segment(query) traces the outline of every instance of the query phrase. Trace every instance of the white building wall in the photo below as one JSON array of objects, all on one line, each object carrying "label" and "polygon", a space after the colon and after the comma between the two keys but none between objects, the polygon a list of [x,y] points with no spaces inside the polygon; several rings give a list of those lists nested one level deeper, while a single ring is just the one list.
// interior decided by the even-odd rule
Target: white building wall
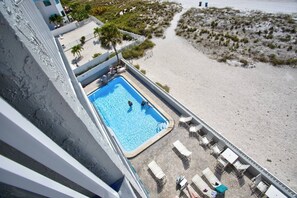
[{"label": "white building wall", "polygon": [[50,0],[51,4],[50,6],[45,6],[43,2],[43,0],[38,0],[40,1],[35,1],[35,3],[36,7],[37,7],[46,23],[52,31],[52,29],[54,29],[55,24],[50,23],[49,18],[51,15],[56,14],[62,16],[61,12],[62,10],[65,14],[64,21],[68,21],[68,19],[64,10],[61,4],[61,3],[56,4],[55,0]]},{"label": "white building wall", "polygon": [[[0,73],[0,96],[56,143],[108,185],[112,184],[124,177],[127,177],[129,181],[141,195],[141,191],[137,185],[133,185],[135,182],[120,159],[118,154],[105,141],[97,127],[91,119],[73,91],[66,71],[53,37],[32,0],[26,1],[5,0],[0,2],[0,47],[1,51],[0,58],[1,62]],[[0,152],[4,152],[2,148]]]}]

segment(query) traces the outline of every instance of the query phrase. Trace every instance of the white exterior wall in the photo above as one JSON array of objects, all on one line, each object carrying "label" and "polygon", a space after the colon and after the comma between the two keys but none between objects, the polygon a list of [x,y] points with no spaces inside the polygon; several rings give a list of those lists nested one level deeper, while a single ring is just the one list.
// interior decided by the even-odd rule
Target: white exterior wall
[{"label": "white exterior wall", "polygon": [[[32,0],[27,1],[4,0],[6,1],[0,1],[0,57],[1,61],[0,74],[0,96],[57,144],[109,186],[121,179],[125,176],[139,194],[143,194],[141,190],[135,183],[135,181],[122,162],[118,153],[114,151],[102,136],[99,130],[83,107],[73,90],[56,44],[52,35]],[[4,152],[5,147],[0,150],[0,154]],[[24,162],[24,165],[30,166]]]},{"label": "white exterior wall", "polygon": [[55,25],[49,22],[49,17],[54,14],[56,14],[62,16],[61,12],[62,10],[65,14],[64,21],[68,21],[68,19],[64,10],[61,4],[61,2],[58,4],[56,4],[55,0],[50,0],[51,4],[50,6],[45,6],[43,2],[43,0],[39,0],[41,1],[36,1],[35,4],[38,9],[42,15],[42,16],[46,23],[52,31],[52,28],[53,30]]}]

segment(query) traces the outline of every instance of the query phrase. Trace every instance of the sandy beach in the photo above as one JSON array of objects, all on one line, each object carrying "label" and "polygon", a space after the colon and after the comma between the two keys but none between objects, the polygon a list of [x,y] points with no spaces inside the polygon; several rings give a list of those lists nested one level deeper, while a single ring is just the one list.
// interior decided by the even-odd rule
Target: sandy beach
[{"label": "sandy beach", "polygon": [[[257,63],[256,68],[250,69],[230,66],[210,59],[181,37],[177,37],[174,30],[182,13],[178,13],[174,18],[170,26],[165,33],[166,39],[152,39],[157,44],[152,51],[147,52],[149,56],[133,61],[133,64],[139,64],[141,68],[147,70],[146,75],[155,82],[166,84],[170,87],[170,94],[177,99],[194,113],[240,148],[256,161],[294,190],[297,191],[297,173],[296,169],[297,159],[297,70],[289,67],[278,68],[267,64]],[[292,11],[293,7],[297,5],[297,1],[290,0],[286,6]],[[179,1],[187,8],[192,5],[192,1]],[[230,0],[230,6],[237,8],[232,2],[241,5],[240,1]],[[261,6],[269,1],[257,1]],[[283,2],[277,4],[285,6]],[[283,10],[274,9],[278,12]],[[277,1],[270,1],[272,3]]]},{"label": "sandy beach", "polygon": [[281,12],[282,13],[292,13],[297,12],[297,1],[295,0],[200,0],[196,1],[192,0],[172,0],[175,2],[180,3],[184,6],[182,7],[187,9],[191,7],[198,7],[199,2],[202,1],[202,2],[204,6],[206,1],[207,2],[209,7],[216,7],[220,8],[227,7],[231,7],[236,9],[245,10],[258,10],[266,12],[275,13]]}]

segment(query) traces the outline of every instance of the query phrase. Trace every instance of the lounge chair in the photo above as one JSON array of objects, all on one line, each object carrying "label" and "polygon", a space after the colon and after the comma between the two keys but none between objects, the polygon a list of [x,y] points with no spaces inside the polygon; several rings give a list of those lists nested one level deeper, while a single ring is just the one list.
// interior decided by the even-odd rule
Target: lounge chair
[{"label": "lounge chair", "polygon": [[178,140],[174,142],[173,145],[179,152],[180,154],[188,160],[190,160],[190,155],[191,157],[192,152],[191,152]]},{"label": "lounge chair", "polygon": [[213,139],[214,136],[210,133],[205,134],[207,135],[202,136],[200,140],[200,144],[203,146],[208,146]]},{"label": "lounge chair", "polygon": [[238,160],[234,163],[233,164],[234,168],[235,167],[237,174],[238,177],[242,177],[244,173],[250,166],[251,165],[247,165],[243,164]]},{"label": "lounge chair", "polygon": [[167,180],[166,181],[166,176],[162,170],[157,164],[154,160],[148,164],[148,166],[149,168],[157,179],[158,183],[161,183],[159,184],[163,185],[165,184]]},{"label": "lounge chair", "polygon": [[215,192],[217,191],[213,191],[200,176],[196,174],[192,179],[192,181],[199,190],[203,195],[208,197],[210,198],[215,197],[217,193]]},{"label": "lounge chair", "polygon": [[187,124],[192,120],[192,118],[190,115],[189,117],[181,116],[179,120],[179,125],[183,125],[181,124],[188,126]]},{"label": "lounge chair", "polygon": [[263,196],[265,192],[266,192],[268,188],[268,184],[267,184],[263,181],[262,180],[261,174],[257,175],[256,177],[252,178],[252,182],[251,186],[252,192],[256,192],[257,189],[260,193],[260,196]]},{"label": "lounge chair", "polygon": [[224,159],[224,158],[220,156],[219,158],[218,156],[217,162],[216,169],[220,171],[221,173],[224,172],[225,169],[229,163],[229,162]]},{"label": "lounge chair", "polygon": [[203,127],[200,123],[199,125],[194,125],[190,126],[189,130],[190,134],[195,134],[200,131]]},{"label": "lounge chair", "polygon": [[189,185],[188,185],[182,190],[185,195],[189,198],[200,198],[200,197],[196,191]]},{"label": "lounge chair", "polygon": [[225,146],[223,142],[219,142],[215,143],[212,147],[211,145],[211,154],[215,156],[219,156],[224,150],[226,146]]},{"label": "lounge chair", "polygon": [[126,66],[122,67],[117,69],[117,73],[122,73],[126,71]]},{"label": "lounge chair", "polygon": [[202,171],[203,174],[206,179],[207,179],[214,189],[222,184],[210,169],[207,167],[206,169]]}]

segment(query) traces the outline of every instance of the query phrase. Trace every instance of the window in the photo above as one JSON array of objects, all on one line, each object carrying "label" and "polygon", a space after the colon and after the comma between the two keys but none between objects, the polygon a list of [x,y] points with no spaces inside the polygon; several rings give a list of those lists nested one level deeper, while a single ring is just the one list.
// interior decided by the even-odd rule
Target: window
[{"label": "window", "polygon": [[45,6],[50,6],[51,4],[50,0],[44,0],[43,2]]},{"label": "window", "polygon": [[62,16],[64,17],[65,15],[64,11],[61,11]]},{"label": "window", "polygon": [[55,0],[56,4],[59,4],[61,2],[59,0]]}]

